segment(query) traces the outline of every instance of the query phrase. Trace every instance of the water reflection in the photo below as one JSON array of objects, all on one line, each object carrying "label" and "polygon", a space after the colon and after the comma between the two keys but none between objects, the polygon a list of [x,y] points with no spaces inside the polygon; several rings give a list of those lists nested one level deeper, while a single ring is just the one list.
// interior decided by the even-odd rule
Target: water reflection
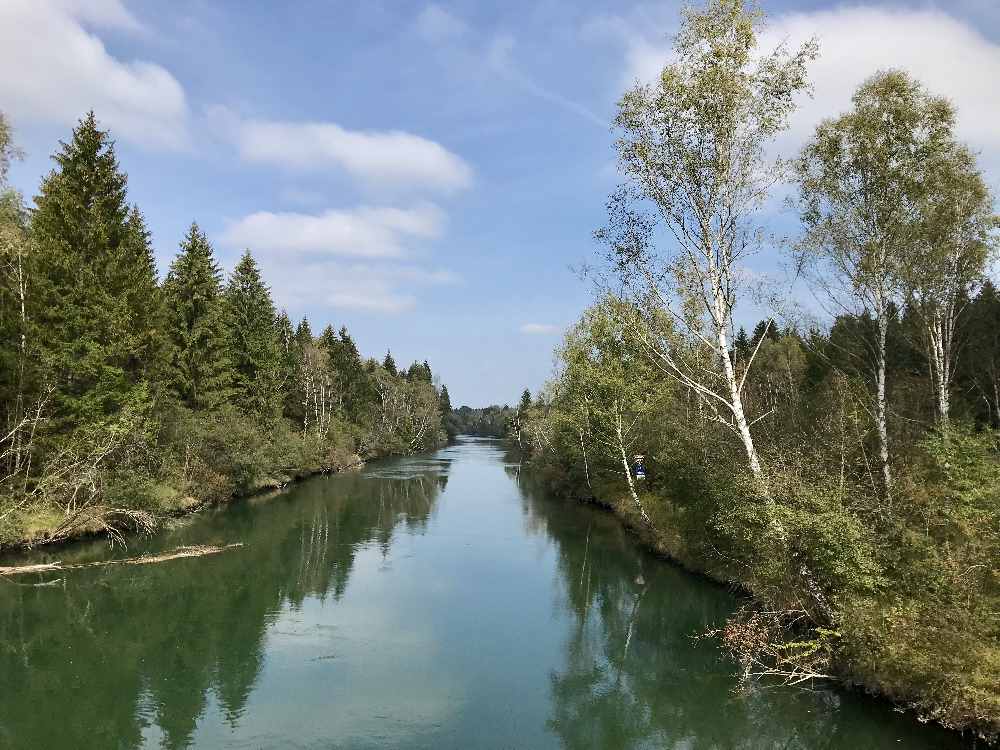
[{"label": "water reflection", "polygon": [[[746,696],[733,693],[732,671],[712,643],[691,638],[723,619],[735,604],[731,593],[659,561],[641,550],[613,517],[600,511],[566,505],[541,494],[492,441],[466,440],[430,456],[380,463],[362,474],[315,479],[278,496],[254,499],[217,512],[199,514],[127,553],[153,552],[186,544],[244,543],[245,547],[218,555],[155,565],[96,568],[0,582],[0,748],[474,748],[797,748],[910,748],[957,748],[955,738],[851,695],[762,690]],[[107,558],[104,545],[83,545],[59,552],[65,562]]]},{"label": "water reflection", "polygon": [[[69,572],[54,586],[36,586],[43,578],[0,580],[0,747],[135,748],[143,745],[144,731],[154,725],[164,748],[187,748],[209,702],[217,703],[229,725],[238,724],[262,669],[267,631],[280,612],[300,610],[307,598],[338,600],[345,592],[358,550],[375,543],[385,553],[400,526],[415,534],[425,529],[444,481],[447,464],[440,461],[376,480],[361,475],[305,483],[287,496],[263,498],[204,517],[128,551],[132,554],[170,548],[183,544],[218,544],[241,539],[245,547],[216,556],[144,566],[114,567]],[[58,556],[76,561],[107,556],[104,546],[88,545]]]},{"label": "water reflection", "polygon": [[564,503],[550,500],[527,479],[521,482],[526,529],[550,536],[557,548],[561,602],[573,619],[561,666],[551,673],[551,726],[564,748],[598,748],[770,749],[821,750],[825,748],[953,748],[962,746],[953,735],[893,714],[887,706],[855,696],[820,688],[809,691],[761,687],[747,694],[736,691],[730,667],[724,663],[714,643],[696,637],[725,620],[736,598],[723,588],[674,568],[640,549],[613,517],[596,509],[567,513]]}]

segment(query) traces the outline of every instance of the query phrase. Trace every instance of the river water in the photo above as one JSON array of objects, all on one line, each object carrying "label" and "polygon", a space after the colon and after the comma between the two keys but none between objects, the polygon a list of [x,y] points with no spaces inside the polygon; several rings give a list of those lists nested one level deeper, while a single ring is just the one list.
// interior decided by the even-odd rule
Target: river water
[{"label": "river water", "polygon": [[962,747],[956,738],[865,697],[830,690],[736,689],[732,670],[711,642],[692,637],[724,619],[737,602],[727,590],[679,570],[641,550],[611,515],[540,496],[491,440],[467,438],[430,456],[376,462],[359,474],[315,478],[278,494],[196,514],[149,539],[132,541],[127,552],[101,543],[80,544],[31,558],[75,563],[169,550],[181,545],[241,543],[245,546],[212,556],[143,565],[95,567],[0,580],[0,748],[254,748],[456,748],[674,748],[945,749]]}]

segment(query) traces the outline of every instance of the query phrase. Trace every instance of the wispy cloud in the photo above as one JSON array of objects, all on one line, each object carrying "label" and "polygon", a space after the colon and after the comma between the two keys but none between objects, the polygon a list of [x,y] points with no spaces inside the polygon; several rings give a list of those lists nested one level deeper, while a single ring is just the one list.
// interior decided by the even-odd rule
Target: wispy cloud
[{"label": "wispy cloud", "polygon": [[541,84],[533,77],[524,72],[514,60],[513,53],[515,46],[515,38],[508,34],[499,34],[491,40],[486,57],[491,68],[497,73],[530,94],[567,110],[603,128],[608,126],[607,118],[602,118],[586,107]]},{"label": "wispy cloud", "polygon": [[319,214],[261,211],[250,214],[232,223],[223,233],[222,242],[230,246],[247,247],[254,251],[280,255],[286,258],[301,254],[309,254],[377,258],[396,258],[405,255],[404,246],[409,239],[432,239],[441,235],[445,221],[444,214],[433,204],[425,203],[412,208],[362,206],[354,209],[331,209]]},{"label": "wispy cloud", "polygon": [[247,162],[266,164],[285,169],[307,172],[338,168],[369,184],[396,187],[401,186],[451,192],[469,187],[473,179],[473,169],[463,159],[435,141],[403,131],[348,130],[333,122],[301,122],[231,118],[229,122],[240,155]]},{"label": "wispy cloud", "polygon": [[524,323],[519,329],[522,334],[531,335],[551,335],[561,332],[561,327],[553,324],[537,323]]},{"label": "wispy cloud", "polygon": [[119,0],[96,2],[77,0],[41,2],[37,0],[3,0],[0,4],[0,68],[7,72],[0,77],[0,100],[6,113],[16,120],[71,124],[92,108],[103,125],[110,127],[118,136],[148,148],[185,149],[189,143],[187,103],[183,87],[171,73],[160,65],[143,60],[124,61],[110,55],[101,39],[86,27],[101,28],[134,33],[144,28]]}]

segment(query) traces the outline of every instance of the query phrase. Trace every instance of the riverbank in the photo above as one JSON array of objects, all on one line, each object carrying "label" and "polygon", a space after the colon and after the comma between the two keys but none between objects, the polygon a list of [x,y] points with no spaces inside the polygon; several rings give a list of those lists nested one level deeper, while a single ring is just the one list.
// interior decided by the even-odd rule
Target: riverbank
[{"label": "riverbank", "polygon": [[[827,627],[812,625],[781,631],[759,629],[753,636],[758,639],[756,655],[747,655],[745,642],[733,643],[734,639],[745,638],[747,623],[757,623],[755,613],[786,608],[790,603],[738,560],[724,558],[712,544],[708,530],[696,537],[683,508],[658,491],[639,492],[639,499],[651,522],[644,521],[631,496],[615,481],[592,481],[589,493],[543,461],[534,463],[534,473],[548,490],[570,501],[601,507],[613,514],[644,546],[688,571],[747,593],[748,600],[726,627],[714,633],[745,673],[767,672],[767,655],[793,663],[795,650],[825,650],[823,676],[848,689],[868,693],[914,715],[921,722],[933,721],[966,737],[976,737],[994,746],[1000,736],[1000,698],[994,677],[1000,670],[1000,643],[985,641],[978,652],[963,647],[972,637],[959,632],[942,632],[940,621],[919,623],[907,630],[899,627],[916,605],[888,586],[883,587],[884,600],[876,597],[865,599],[842,594],[833,601],[838,618]],[[765,680],[795,682],[802,675],[789,673],[764,675]],[[883,624],[879,632],[867,626],[872,620]],[[938,640],[928,640],[926,630],[934,629]]]},{"label": "riverbank", "polygon": [[[178,488],[165,486],[161,488],[162,506],[141,516],[134,510],[113,508],[99,505],[86,507],[68,514],[53,508],[36,510],[23,515],[21,520],[23,535],[18,538],[0,539],[0,552],[14,554],[31,550],[41,546],[54,547],[107,535],[112,531],[116,539],[131,533],[154,533],[169,519],[181,518],[204,508],[218,506],[247,499],[260,494],[283,489],[288,486],[316,476],[359,470],[367,463],[360,455],[353,454],[341,465],[318,467],[304,467],[285,474],[261,479],[242,491],[225,498],[184,494]],[[369,461],[383,456],[372,456]]]},{"label": "riverbank", "polygon": [[[125,543],[128,535],[154,533],[169,520],[183,517],[207,507],[220,506],[286,487],[312,477],[360,470],[367,462],[387,457],[410,455],[404,452],[373,452],[362,456],[343,444],[328,442],[305,448],[302,437],[286,434],[286,450],[276,453],[281,458],[276,463],[274,452],[251,451],[260,462],[240,465],[217,453],[215,466],[203,466],[201,471],[187,471],[180,478],[176,475],[137,477],[131,490],[137,502],[121,507],[100,503],[69,510],[48,506],[23,508],[22,512],[5,516],[0,524],[0,553],[20,553],[42,546],[51,547],[107,535],[112,542]],[[304,460],[296,465],[288,465],[287,459],[294,456]]]}]

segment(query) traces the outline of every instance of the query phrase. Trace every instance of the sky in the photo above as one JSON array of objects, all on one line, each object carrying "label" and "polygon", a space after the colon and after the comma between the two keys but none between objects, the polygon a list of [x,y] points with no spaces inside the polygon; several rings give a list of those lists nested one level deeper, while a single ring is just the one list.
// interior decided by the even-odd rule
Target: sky
[{"label": "sky", "polygon": [[[186,0],[0,0],[0,108],[10,119],[25,157],[12,168],[12,182],[30,200],[52,165],[50,157],[87,109],[111,132],[132,200],[146,214],[162,275],[193,219],[209,236],[227,273],[246,247],[257,257],[278,305],[294,319],[307,315],[314,330],[346,324],[364,355],[382,357],[389,348],[398,364],[427,359],[456,404],[515,403],[525,386],[536,392],[553,371],[553,348],[593,298],[593,286],[578,270],[600,259],[592,232],[604,223],[606,199],[620,181],[613,154],[615,102],[634,81],[648,81],[668,60],[681,2],[542,0],[531,3],[303,0],[292,3]],[[768,16],[762,48],[818,37],[821,57],[809,69],[814,86],[774,150],[791,156],[821,119],[848,109],[852,91],[869,75],[888,66],[906,69],[958,107],[958,134],[977,150],[991,186],[1000,169],[1000,3],[995,0],[841,3],[812,0],[760,0]],[[795,219],[775,200],[764,220],[780,233],[795,234]],[[778,278],[783,262],[771,251],[754,258],[748,270]]]}]

